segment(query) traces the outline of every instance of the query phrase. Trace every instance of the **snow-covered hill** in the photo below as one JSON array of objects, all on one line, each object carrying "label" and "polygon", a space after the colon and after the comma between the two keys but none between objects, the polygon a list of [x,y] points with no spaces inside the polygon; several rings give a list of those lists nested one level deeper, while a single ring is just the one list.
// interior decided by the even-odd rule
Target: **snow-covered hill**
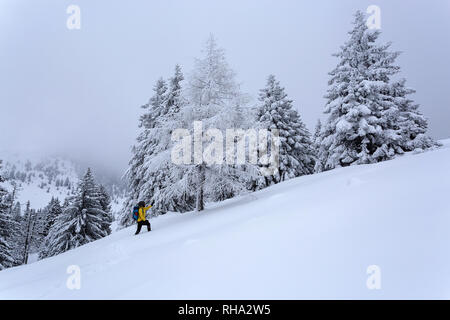
[{"label": "snow-covered hill", "polygon": [[[23,209],[29,200],[32,209],[40,209],[46,207],[53,196],[63,201],[67,197],[73,194],[80,179],[85,171],[84,167],[70,160],[59,157],[25,157],[17,154],[13,155],[9,154],[8,157],[2,157],[3,162],[2,170],[6,179],[5,187],[11,192],[13,189],[13,185],[17,185],[17,196],[16,201],[20,202]],[[97,175],[96,177],[106,188],[110,192],[112,212],[115,216],[122,209],[124,198],[124,188],[116,184],[106,177]]]},{"label": "snow-covered hill", "polygon": [[73,163],[67,160],[61,158],[29,159],[22,158],[16,155],[6,159],[3,168],[7,179],[6,186],[9,190],[13,190],[13,184],[18,185],[17,196],[17,201],[24,205],[29,200],[31,208],[40,209],[47,205],[52,197],[57,197],[62,201],[72,193],[78,182],[78,174],[77,169]]},{"label": "snow-covered hill", "polygon": [[[412,298],[450,298],[450,202],[447,197],[450,190],[450,140],[441,149],[416,155],[409,155],[383,163],[345,168],[292,180],[253,194],[210,206],[203,213],[169,214],[152,220],[153,231],[134,236],[134,227],[124,229],[108,237],[55,257],[28,265],[0,271],[0,298],[72,299],[76,298],[173,299],[230,299],[352,298],[371,299]],[[381,273],[381,290],[369,290],[366,285],[367,267],[377,265]],[[79,265],[81,273],[81,290],[67,289],[67,268],[72,265]]]}]

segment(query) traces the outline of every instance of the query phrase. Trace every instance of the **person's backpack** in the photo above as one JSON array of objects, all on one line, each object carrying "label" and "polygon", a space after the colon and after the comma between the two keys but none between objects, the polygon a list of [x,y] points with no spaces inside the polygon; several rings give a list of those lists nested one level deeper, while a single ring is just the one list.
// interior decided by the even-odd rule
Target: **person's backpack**
[{"label": "person's backpack", "polygon": [[139,208],[138,206],[134,206],[133,209],[133,218],[134,220],[138,220],[139,214]]}]

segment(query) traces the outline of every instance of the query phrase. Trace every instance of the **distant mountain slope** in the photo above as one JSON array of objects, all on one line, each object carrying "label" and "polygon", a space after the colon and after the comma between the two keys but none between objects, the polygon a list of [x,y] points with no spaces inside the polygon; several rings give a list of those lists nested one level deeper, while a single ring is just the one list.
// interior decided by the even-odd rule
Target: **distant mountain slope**
[{"label": "distant mountain slope", "polygon": [[[51,157],[30,159],[16,155],[10,156],[4,160],[2,169],[7,180],[6,187],[11,191],[14,184],[18,186],[18,200],[24,208],[27,201],[30,201],[31,208],[38,209],[45,207],[53,197],[59,198],[61,202],[73,193],[84,170],[81,166],[70,160],[58,157]],[[105,186],[110,193],[112,202],[112,208],[114,213],[120,210],[123,202],[124,192],[124,188],[108,181]],[[99,181],[109,180],[105,178],[96,176]]]},{"label": "distant mountain slope", "polygon": [[77,184],[79,176],[74,164],[69,161],[58,158],[49,158],[37,161],[24,160],[16,157],[5,161],[3,169],[8,182],[6,184],[11,191],[13,184],[18,185],[18,201],[24,204],[29,200],[32,208],[38,209],[46,206],[52,197],[57,197],[62,201],[71,194]]},{"label": "distant mountain slope", "polygon": [[[134,227],[124,229],[110,236],[57,256],[28,265],[0,271],[0,299],[118,299],[264,299],[331,298],[385,299],[400,298],[450,298],[450,203],[447,197],[450,189],[450,141],[445,141],[445,146],[440,149],[416,155],[407,155],[394,160],[372,165],[355,166],[290,180],[258,192],[210,206],[203,213],[169,214],[152,220],[153,231],[134,236]],[[81,275],[81,290],[69,290],[65,284],[69,276],[66,272],[70,265],[80,266]],[[366,285],[368,277],[367,268],[374,264],[381,269],[381,290],[369,290]]]}]

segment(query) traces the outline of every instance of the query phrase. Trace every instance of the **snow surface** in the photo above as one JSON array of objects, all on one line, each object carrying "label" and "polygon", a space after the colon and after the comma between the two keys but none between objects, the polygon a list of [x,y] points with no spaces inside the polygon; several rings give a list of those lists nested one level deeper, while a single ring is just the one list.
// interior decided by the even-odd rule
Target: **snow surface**
[{"label": "snow surface", "polygon": [[[360,299],[425,298],[450,299],[450,201],[448,197],[450,186],[450,139],[441,149],[415,155],[408,155],[383,163],[346,168],[294,179],[252,194],[209,206],[204,213],[168,214],[152,220],[153,231],[134,236],[134,227],[121,230],[108,237],[52,258],[0,272],[0,298],[5,299],[238,299],[356,298]],[[381,290],[369,290],[366,285],[367,269],[371,264],[381,267]],[[81,290],[69,290],[66,286],[68,275],[66,271],[69,265],[78,265],[81,270]]]}]

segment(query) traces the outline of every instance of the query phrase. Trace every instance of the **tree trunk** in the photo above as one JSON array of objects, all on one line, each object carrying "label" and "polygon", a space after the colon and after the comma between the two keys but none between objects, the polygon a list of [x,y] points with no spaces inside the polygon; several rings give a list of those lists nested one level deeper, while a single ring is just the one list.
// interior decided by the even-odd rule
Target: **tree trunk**
[{"label": "tree trunk", "polygon": [[9,214],[11,218],[12,216],[13,208],[15,203],[17,188],[17,186],[15,182],[13,182],[13,190],[11,194],[11,201],[9,209]]},{"label": "tree trunk", "polygon": [[205,169],[204,164],[200,164],[202,165],[197,166],[197,192],[196,207],[196,211],[200,212],[204,210],[204,193],[205,173]]},{"label": "tree trunk", "polygon": [[29,252],[33,236],[34,226],[34,221],[35,215],[33,215],[33,212],[30,212],[28,219],[27,225],[27,229],[25,241],[23,257],[23,264],[27,265],[28,261]]}]

